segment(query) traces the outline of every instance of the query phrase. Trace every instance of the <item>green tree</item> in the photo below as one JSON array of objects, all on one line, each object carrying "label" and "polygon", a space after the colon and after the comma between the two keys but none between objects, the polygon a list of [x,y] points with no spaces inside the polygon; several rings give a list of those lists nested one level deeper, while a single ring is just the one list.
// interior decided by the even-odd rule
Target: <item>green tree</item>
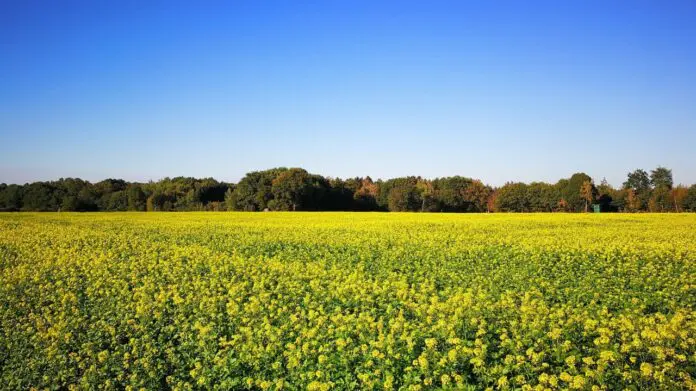
[{"label": "green tree", "polygon": [[650,189],[651,182],[647,172],[641,169],[638,169],[634,171],[627,174],[627,180],[623,183],[624,188],[629,188],[634,190],[638,192],[642,191],[646,191]]},{"label": "green tree", "polygon": [[281,173],[287,170],[286,168],[275,168],[270,170],[260,171],[256,171],[248,173],[240,181],[236,186],[234,192],[234,210],[256,211],[265,209],[273,198],[272,189],[273,180]]},{"label": "green tree", "polygon": [[420,211],[423,212],[427,211],[431,211],[437,207],[434,195],[435,195],[434,187],[432,182],[421,178],[416,182],[416,188],[419,194],[419,198],[421,199],[421,204]]},{"label": "green tree", "polygon": [[22,202],[22,210],[31,211],[57,211],[61,204],[61,200],[56,198],[55,186],[49,182],[35,182],[25,186],[22,193],[23,197]]},{"label": "green tree", "polygon": [[122,190],[118,190],[109,194],[108,197],[103,195],[104,201],[103,200],[104,210],[111,211],[124,211],[128,210],[128,196],[126,191]]},{"label": "green tree", "polygon": [[237,205],[236,194],[233,188],[231,187],[226,191],[225,196],[225,200],[224,200],[226,207],[227,210],[235,210]]},{"label": "green tree", "polygon": [[352,210],[355,208],[354,201],[354,196],[358,186],[359,186],[358,178],[350,178],[346,180],[343,180],[339,178],[327,178],[328,188],[322,203],[322,209],[327,210]]},{"label": "green tree", "polygon": [[192,189],[194,196],[193,202],[204,206],[214,202],[224,202],[228,189],[233,191],[234,186],[226,183],[220,182],[212,178],[207,178],[200,180],[196,180]]},{"label": "green tree", "polygon": [[[98,202],[99,197],[96,193],[94,188],[90,186],[84,186],[80,191],[77,196],[78,201],[79,205],[79,211],[96,211],[100,209]],[[101,210],[107,210],[104,206]]]},{"label": "green tree", "polygon": [[661,186],[653,189],[649,202],[649,210],[653,212],[667,212],[673,210],[673,201],[671,198],[671,189]]},{"label": "green tree", "polygon": [[384,182],[379,186],[380,192],[378,199],[381,207],[390,211],[420,211],[422,206],[421,192],[418,188],[418,183],[423,180],[419,177],[411,176],[407,177],[394,178]]},{"label": "green tree", "polygon": [[237,185],[232,196],[228,199],[233,203],[233,208],[237,210],[249,211],[260,210],[266,205],[260,205],[257,199],[257,194],[261,179],[261,174],[257,172],[253,172],[247,174]]},{"label": "green tree", "polygon": [[606,178],[603,178],[600,184],[596,187],[597,193],[597,201],[599,204],[602,212],[614,212],[618,210],[623,207],[623,196],[607,182]]},{"label": "green tree", "polygon": [[[569,211],[577,212],[584,211],[586,202],[582,195],[582,188],[584,183],[588,181],[592,183],[592,178],[588,175],[584,173],[575,173],[566,181],[562,182],[563,186],[559,188],[561,197],[566,203]],[[561,181],[559,181],[560,186]]]},{"label": "green tree", "polygon": [[0,183],[0,211],[7,210],[5,198],[5,194],[7,187],[8,187],[6,183]]},{"label": "green tree", "polygon": [[666,212],[674,209],[675,204],[671,192],[673,185],[672,170],[660,166],[651,171],[650,180],[653,188],[649,203],[650,210],[653,211]]},{"label": "green tree", "polygon": [[651,171],[650,178],[650,182],[654,188],[659,188],[672,189],[673,183],[672,170],[660,166]]},{"label": "green tree", "polygon": [[641,169],[638,169],[628,174],[627,179],[623,185],[624,189],[629,189],[634,191],[632,197],[636,197],[632,202],[631,210],[637,205],[640,205],[638,210],[642,210],[648,207],[651,190],[651,181],[647,172]]},{"label": "green tree", "polygon": [[101,210],[105,211],[112,210],[121,210],[118,202],[113,196],[114,193],[125,191],[127,187],[127,183],[121,179],[114,179],[110,178],[96,183],[92,186],[90,186],[89,199],[90,197],[89,207],[95,210]]},{"label": "green tree", "polygon": [[63,197],[60,208],[60,211],[66,212],[77,211],[81,210],[81,205],[79,201],[77,196],[73,195],[67,195]]},{"label": "green tree", "polygon": [[507,183],[499,189],[498,189],[495,201],[495,211],[502,212],[528,212],[529,210],[528,185],[521,183]]},{"label": "green tree", "polygon": [[433,181],[433,185],[435,190],[435,196],[439,206],[439,210],[445,212],[462,212],[473,211],[477,208],[472,204],[473,200],[479,201],[479,197],[472,192],[467,194],[467,189],[472,186],[473,180],[469,178],[458,176],[438,178]]},{"label": "green tree", "polygon": [[415,186],[399,186],[391,189],[388,196],[388,207],[390,211],[400,212],[407,211],[418,211],[422,204],[418,191]]},{"label": "green tree", "polygon": [[533,182],[527,186],[527,196],[530,212],[552,212],[556,207],[560,199],[560,195],[555,186],[544,182]]},{"label": "green tree", "polygon": [[2,192],[0,192],[0,208],[5,210],[12,211],[18,211],[22,208],[23,196],[23,187],[19,185],[15,184],[6,185],[6,186]]},{"label": "green tree", "polygon": [[684,210],[692,212],[696,212],[696,184],[690,186],[685,197],[683,202]]},{"label": "green tree", "polygon": [[146,211],[147,201],[147,196],[139,184],[132,184],[126,189],[127,197],[127,209],[131,211]]},{"label": "green tree", "polygon": [[310,192],[312,192],[312,185],[309,174],[304,169],[296,168],[292,168],[279,174],[272,182],[271,192],[273,197],[272,209],[290,211],[303,210],[305,206],[303,201],[310,196]]},{"label": "green tree", "polygon": [[170,194],[164,193],[161,189],[157,189],[147,198],[146,205],[147,211],[169,211],[173,210],[174,206],[174,197]]}]

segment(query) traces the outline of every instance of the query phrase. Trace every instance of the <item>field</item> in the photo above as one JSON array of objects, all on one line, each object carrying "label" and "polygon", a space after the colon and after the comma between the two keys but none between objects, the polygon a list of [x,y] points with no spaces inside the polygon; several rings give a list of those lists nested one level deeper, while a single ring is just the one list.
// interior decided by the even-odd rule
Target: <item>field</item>
[{"label": "field", "polygon": [[481,215],[366,213],[228,213],[0,214],[0,388],[153,389],[381,389],[634,389],[696,389],[696,215],[595,215],[591,214]]}]

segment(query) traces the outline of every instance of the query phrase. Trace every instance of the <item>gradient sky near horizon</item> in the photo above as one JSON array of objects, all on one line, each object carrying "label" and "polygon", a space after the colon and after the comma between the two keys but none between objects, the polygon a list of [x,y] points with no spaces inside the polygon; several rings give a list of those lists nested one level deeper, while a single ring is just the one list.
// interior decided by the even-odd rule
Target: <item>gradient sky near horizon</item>
[{"label": "gradient sky near horizon", "polygon": [[696,3],[692,1],[277,1],[144,1],[1,1],[0,7],[0,182],[16,183],[76,176],[93,181],[114,177],[138,182],[182,175],[236,181],[247,172],[279,166],[300,167],[325,176],[386,178],[412,174],[431,178],[452,175],[475,177],[495,186],[510,181],[554,181],[580,171],[619,186],[630,170],[671,167],[676,183],[696,184]]}]

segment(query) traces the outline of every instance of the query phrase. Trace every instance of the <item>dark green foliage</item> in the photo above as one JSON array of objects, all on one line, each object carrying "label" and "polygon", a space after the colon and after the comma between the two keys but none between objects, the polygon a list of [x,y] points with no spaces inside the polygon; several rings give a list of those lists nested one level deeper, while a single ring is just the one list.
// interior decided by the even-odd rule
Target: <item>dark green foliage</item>
[{"label": "dark green foliage", "polygon": [[123,180],[119,179],[107,179],[102,181],[95,183],[91,190],[89,195],[94,201],[98,210],[126,210],[127,200],[123,203],[123,207],[119,206],[120,202],[112,197],[113,194],[125,191],[127,187],[127,183]]},{"label": "dark green foliage", "polygon": [[340,210],[351,210],[354,203],[354,197],[359,187],[359,178],[353,178],[345,180],[345,181],[339,178],[330,178],[328,181],[328,192],[325,196],[323,203],[325,210],[339,211]]},{"label": "dark green foliage", "polygon": [[126,190],[119,190],[109,194],[106,194],[102,197],[103,201],[103,210],[118,211],[128,211],[128,198]]},{"label": "dark green foliage", "polygon": [[0,183],[0,211],[220,211],[224,210],[255,211],[269,210],[288,211],[316,210],[339,211],[487,212],[492,210],[506,212],[582,212],[596,202],[602,212],[643,211],[661,212],[682,211],[696,211],[696,190],[693,186],[688,189],[682,185],[674,187],[671,170],[659,166],[649,174],[641,169],[631,172],[621,189],[614,189],[604,179],[597,187],[586,173],[577,173],[554,184],[541,182],[523,183],[509,183],[496,190],[478,180],[460,176],[437,178],[433,180],[412,176],[373,181],[370,177],[330,178],[310,173],[303,168],[279,168],[247,173],[236,185],[218,181],[212,178],[175,177],[147,183],[130,183],[120,179],[107,179],[93,184],[78,178],[67,178],[49,182],[38,182],[22,185]]},{"label": "dark green foliage", "polygon": [[557,209],[561,197],[557,187],[543,182],[533,182],[526,188],[526,195],[528,199],[529,212],[551,212]]},{"label": "dark green foliage", "polygon": [[287,170],[286,168],[276,168],[270,170],[250,172],[246,174],[244,178],[237,184],[233,194],[228,204],[233,205],[235,210],[248,211],[256,211],[263,210],[268,207],[268,203],[272,198],[272,182],[280,173]]},{"label": "dark green foliage", "polygon": [[660,186],[653,189],[649,204],[649,210],[652,212],[663,212],[672,211],[674,206],[672,198],[670,189],[664,186]]},{"label": "dark green foliage", "polygon": [[365,178],[355,178],[346,182],[348,186],[347,191],[352,193],[352,206],[349,210],[370,211],[379,210],[379,206],[377,200],[380,190],[381,182],[374,182],[369,176]]},{"label": "dark green foliage", "polygon": [[378,206],[383,209],[393,211],[418,211],[422,209],[422,202],[421,195],[417,187],[420,178],[411,176],[409,177],[404,177],[391,179],[382,183],[380,187],[377,202]]},{"label": "dark green foliage", "polygon": [[54,185],[49,182],[35,182],[24,186],[23,195],[22,210],[33,211],[54,211],[59,208],[61,201]]},{"label": "dark green foliage", "polygon": [[503,212],[530,212],[530,205],[528,197],[528,188],[529,186],[523,183],[508,183],[498,190],[495,202],[495,210]]},{"label": "dark green foliage", "polygon": [[126,191],[127,197],[127,210],[134,211],[146,211],[146,205],[147,197],[142,188],[139,184],[131,184]]},{"label": "dark green foliage", "polygon": [[591,182],[592,178],[584,173],[574,173],[567,182],[566,186],[560,189],[560,192],[563,199],[567,204],[569,211],[576,212],[580,212],[584,210],[585,206],[585,200],[582,196],[581,192],[583,184],[587,181]]},{"label": "dark green foliage", "polygon": [[696,184],[689,187],[686,198],[684,200],[684,209],[688,211],[695,212],[696,212]]},{"label": "dark green foliage", "polygon": [[674,210],[674,201],[672,195],[673,179],[671,170],[664,167],[657,167],[656,169],[651,171],[650,182],[653,187],[648,207],[651,212],[665,212]]},{"label": "dark green foliage", "polygon": [[416,189],[415,186],[398,186],[391,189],[388,195],[388,209],[391,211],[416,211],[421,208],[422,202]]},{"label": "dark green foliage", "polygon": [[480,181],[469,178],[458,176],[450,177],[438,178],[432,181],[432,185],[433,189],[425,200],[431,202],[431,207],[423,210],[433,211],[452,212],[484,212],[488,211],[488,201],[493,191],[493,189],[485,185]]},{"label": "dark green foliage", "polygon": [[118,179],[108,179],[94,184],[80,179],[66,178],[51,182],[39,182],[23,185],[0,185],[0,210],[11,211],[136,211],[155,210],[224,210],[225,194],[231,186],[210,178],[202,179],[178,177],[172,179],[166,178],[158,182],[151,182],[147,184],[131,183]]},{"label": "dark green foliage", "polygon": [[623,184],[624,189],[629,189],[634,191],[636,196],[640,203],[640,210],[647,210],[650,197],[651,187],[651,182],[647,172],[641,169],[638,169],[628,174],[627,180]]},{"label": "dark green foliage", "polygon": [[623,208],[623,199],[626,197],[622,194],[620,194],[621,190],[616,190],[611,186],[607,183],[606,179],[603,179],[597,188],[597,202],[600,206],[600,212],[616,212]]},{"label": "dark green foliage", "polygon": [[[225,194],[228,189],[229,185],[225,183],[219,182],[212,178],[199,179],[188,177],[176,177],[174,178],[165,178],[157,182],[152,182],[142,185],[142,190],[146,195],[146,209],[156,211],[176,211],[199,210],[209,210],[211,204],[222,204],[225,200]],[[142,210],[141,197],[136,190],[130,190],[129,199],[129,210]],[[139,209],[134,209],[136,205]],[[212,209],[217,210],[217,207]]]},{"label": "dark green foliage", "polygon": [[310,175],[306,170],[298,168],[292,168],[282,172],[272,180],[271,190],[272,198],[268,203],[268,207],[273,210],[295,211],[300,210],[309,210],[316,209],[320,206],[324,196],[327,192],[328,186],[328,182],[323,178],[316,176]]},{"label": "dark green foliage", "polygon": [[651,171],[650,182],[654,188],[660,188],[671,189],[673,186],[673,182],[672,171],[664,167],[657,167],[656,169]]},{"label": "dark green foliage", "polygon": [[645,191],[649,191],[651,182],[646,170],[638,169],[628,174],[627,179],[623,184],[624,188],[632,189],[639,193]]},{"label": "dark green foliage", "polygon": [[23,187],[19,185],[13,184],[8,185],[2,184],[5,185],[1,190],[0,188],[0,210],[13,211],[17,211],[22,208],[23,194]]},{"label": "dark green foliage", "polygon": [[[524,183],[508,183],[496,191],[494,206],[496,211],[509,212],[552,212],[557,211],[562,212],[567,211],[580,212],[585,210],[586,201],[582,196],[582,188],[584,183],[593,181],[590,177],[583,173],[576,173],[568,179],[561,179],[554,185],[541,182],[534,182],[528,185]],[[605,198],[602,202],[611,203],[611,198]],[[593,185],[593,196],[597,193]]]},{"label": "dark green foliage", "polygon": [[472,185],[472,179],[459,176],[452,177],[438,178],[432,181],[435,188],[437,201],[439,202],[440,211],[447,212],[465,212],[473,209],[472,205],[465,199],[464,195],[468,187]]}]

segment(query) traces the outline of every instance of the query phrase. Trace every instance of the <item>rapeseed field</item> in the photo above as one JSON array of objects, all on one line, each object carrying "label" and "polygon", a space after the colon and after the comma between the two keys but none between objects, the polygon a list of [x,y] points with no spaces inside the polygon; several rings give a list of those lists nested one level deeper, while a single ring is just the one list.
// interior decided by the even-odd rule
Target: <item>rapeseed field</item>
[{"label": "rapeseed field", "polygon": [[492,214],[483,215],[368,213],[225,213],[0,214],[0,389],[191,390],[195,389],[316,390],[426,390],[431,389],[500,390],[696,390],[696,215]]}]

